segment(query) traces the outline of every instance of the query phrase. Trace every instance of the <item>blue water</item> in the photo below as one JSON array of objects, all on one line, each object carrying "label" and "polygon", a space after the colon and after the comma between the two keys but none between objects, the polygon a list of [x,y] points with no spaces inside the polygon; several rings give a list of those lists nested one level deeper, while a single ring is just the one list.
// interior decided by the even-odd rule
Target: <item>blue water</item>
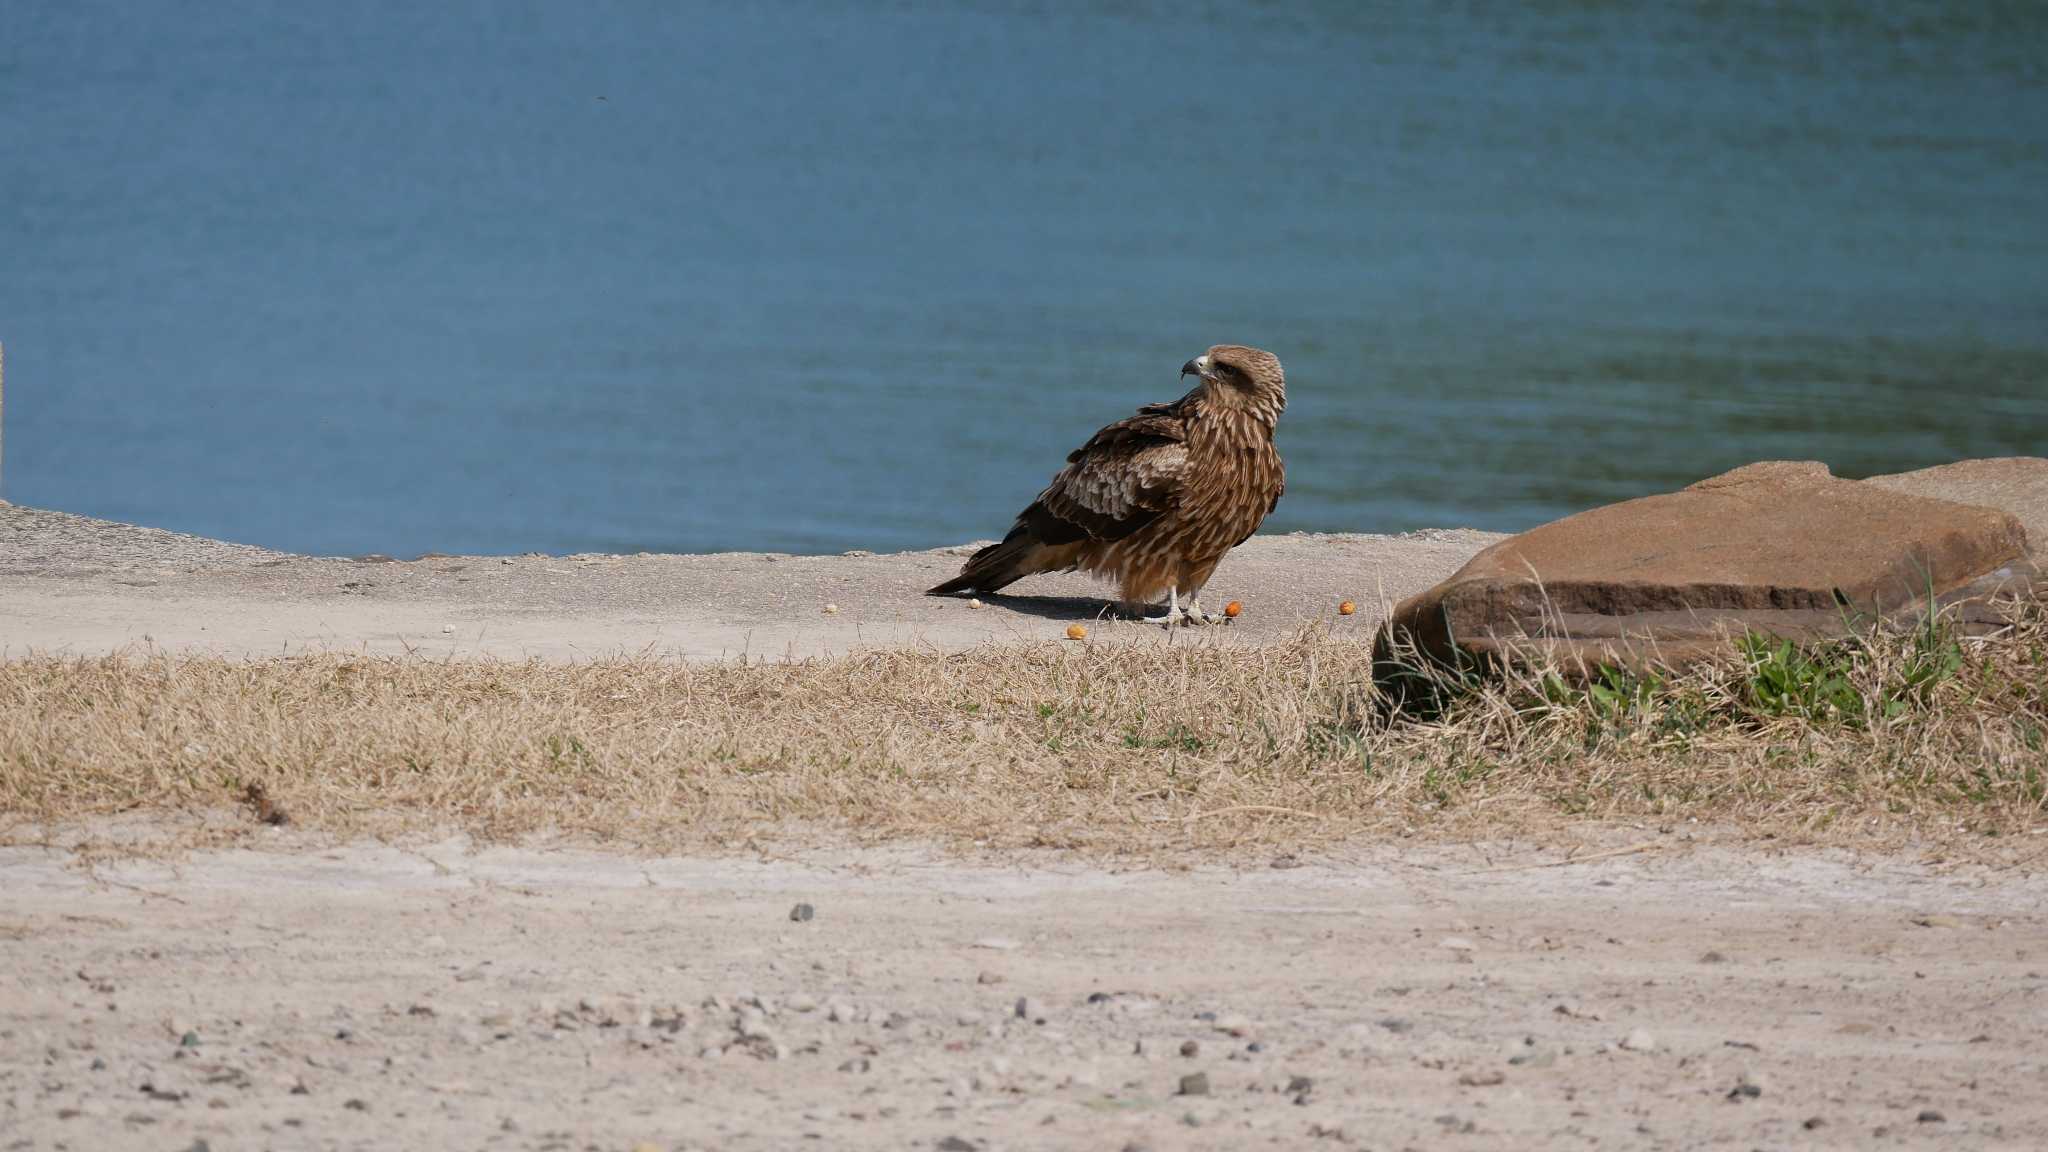
[{"label": "blue water", "polygon": [[1905,3],[1468,5],[1093,3],[306,3],[0,0],[0,339],[6,351],[6,498],[313,553],[898,548],[992,536],[1097,425],[1178,393],[1177,366],[1213,342],[1253,342],[1286,362],[1292,401],[1280,433],[1290,488],[1268,530],[1513,529],[1764,457],[1818,458],[1853,476],[1976,455],[2048,452],[2048,5]]}]

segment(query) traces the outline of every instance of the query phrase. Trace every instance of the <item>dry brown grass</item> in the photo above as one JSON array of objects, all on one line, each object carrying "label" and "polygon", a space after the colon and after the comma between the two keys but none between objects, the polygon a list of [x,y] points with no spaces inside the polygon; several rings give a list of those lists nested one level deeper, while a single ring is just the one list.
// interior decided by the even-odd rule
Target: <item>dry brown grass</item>
[{"label": "dry brown grass", "polygon": [[[1362,832],[1405,829],[1489,836],[1572,819],[1697,820],[1836,842],[2013,835],[2048,823],[2048,615],[2030,610],[2007,632],[1982,640],[1882,634],[1819,655],[1817,689],[1787,703],[1760,688],[1770,657],[1744,658],[1652,683],[1612,681],[1604,692],[1576,693],[1531,674],[1462,697],[1438,720],[1383,722],[1376,714],[1367,649],[1314,632],[1265,649],[1159,641],[994,648],[958,655],[900,651],[802,664],[696,666],[649,660],[552,665],[341,657],[241,661],[148,654],[96,659],[35,658],[0,664],[0,812],[42,825],[125,811],[207,810],[272,803],[298,825],[347,834],[454,825],[488,838],[547,830],[662,846],[738,842],[759,831],[801,826],[843,833],[1137,851],[1166,847],[1310,846]],[[1940,675],[1915,679],[1932,652]]]}]

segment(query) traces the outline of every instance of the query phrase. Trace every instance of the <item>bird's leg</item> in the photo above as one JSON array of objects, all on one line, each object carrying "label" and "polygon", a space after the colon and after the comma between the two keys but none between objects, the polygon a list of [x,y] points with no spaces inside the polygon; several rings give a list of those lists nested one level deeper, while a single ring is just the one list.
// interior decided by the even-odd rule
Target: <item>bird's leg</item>
[{"label": "bird's leg", "polygon": [[1177,587],[1169,586],[1169,607],[1164,615],[1156,617],[1148,617],[1142,618],[1141,622],[1151,624],[1161,624],[1170,628],[1182,617],[1183,611],[1180,607],[1177,594]]},{"label": "bird's leg", "polygon": [[1200,589],[1198,588],[1192,591],[1188,607],[1185,611],[1187,623],[1204,625],[1224,623],[1228,620],[1225,616],[1205,613],[1201,607],[1199,595]]}]

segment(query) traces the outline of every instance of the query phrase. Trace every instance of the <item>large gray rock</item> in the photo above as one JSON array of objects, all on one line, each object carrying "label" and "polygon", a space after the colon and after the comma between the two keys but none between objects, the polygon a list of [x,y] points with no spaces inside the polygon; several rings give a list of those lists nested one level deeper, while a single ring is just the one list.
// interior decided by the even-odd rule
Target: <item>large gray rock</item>
[{"label": "large gray rock", "polygon": [[[1401,637],[1435,659],[1488,661],[1518,653],[1582,672],[1600,663],[1677,665],[1729,650],[1729,637],[1748,630],[1802,640],[1839,636],[1876,616],[1918,614],[1932,603],[1955,606],[1966,624],[1991,620],[1988,597],[2001,590],[2031,589],[2040,580],[2021,521],[2006,510],[1903,492],[1897,482],[1869,483],[1837,479],[1819,462],[1767,462],[1747,466],[1676,491],[1591,510],[1531,530],[1485,549],[1447,580],[1397,606],[1379,640],[1382,657],[1395,656],[1390,637]],[[1965,470],[1944,481],[1951,489],[2008,495],[2015,485]]]}]

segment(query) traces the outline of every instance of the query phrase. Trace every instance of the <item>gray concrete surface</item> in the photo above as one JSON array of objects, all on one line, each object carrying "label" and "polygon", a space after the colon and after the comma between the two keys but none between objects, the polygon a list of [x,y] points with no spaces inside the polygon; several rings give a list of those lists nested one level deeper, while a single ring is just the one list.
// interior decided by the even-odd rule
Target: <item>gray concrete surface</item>
[{"label": "gray concrete surface", "polygon": [[[1095,619],[1111,609],[1109,588],[1080,575],[1031,577],[976,609],[963,599],[925,597],[921,591],[956,571],[968,547],[891,555],[795,556],[772,554],[429,557],[406,561],[299,556],[67,514],[0,504],[0,657],[36,652],[88,654],[143,647],[245,656],[335,650],[506,658],[580,659],[639,652],[693,659],[811,657],[875,647],[927,645],[952,651],[985,643],[1058,639],[1071,621],[1086,621],[1094,637],[1163,637],[1162,628]],[[1369,638],[1382,605],[1430,587],[1498,535],[1453,529],[1394,536],[1293,534],[1256,537],[1225,560],[1204,596],[1213,609],[1240,599],[1246,611],[1234,624],[1206,630],[1224,642],[1270,642],[1312,621],[1328,621]],[[1359,612],[1340,621],[1334,610],[1348,598]]]}]

